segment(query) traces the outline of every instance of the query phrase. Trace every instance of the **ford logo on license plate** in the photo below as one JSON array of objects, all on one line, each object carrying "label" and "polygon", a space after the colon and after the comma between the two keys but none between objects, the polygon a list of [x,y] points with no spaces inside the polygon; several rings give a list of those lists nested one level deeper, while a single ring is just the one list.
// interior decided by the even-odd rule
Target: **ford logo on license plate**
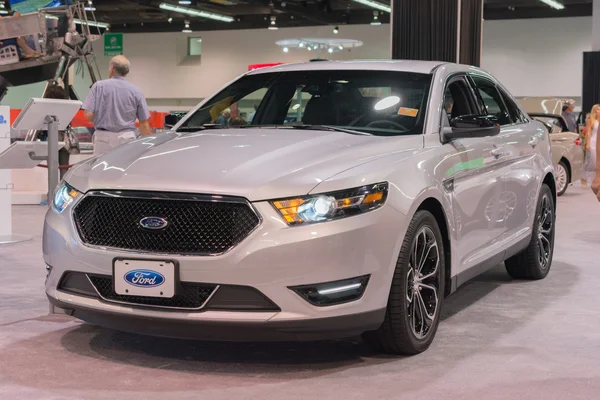
[{"label": "ford logo on license plate", "polygon": [[165,281],[165,277],[157,271],[138,269],[127,272],[124,276],[124,280],[130,284],[139,287],[149,287],[147,288],[156,287],[162,285]]},{"label": "ford logo on license plate", "polygon": [[142,219],[141,219],[139,223],[141,227],[151,230],[160,230],[166,228],[169,222],[165,219],[160,217],[146,217]]}]

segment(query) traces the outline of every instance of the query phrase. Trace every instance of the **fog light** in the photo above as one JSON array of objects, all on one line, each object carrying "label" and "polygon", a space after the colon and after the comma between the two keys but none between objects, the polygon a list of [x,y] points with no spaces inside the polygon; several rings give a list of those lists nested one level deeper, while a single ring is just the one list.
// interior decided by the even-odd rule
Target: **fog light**
[{"label": "fog light", "polygon": [[329,306],[359,300],[363,295],[369,280],[369,275],[338,281],[315,284],[292,287],[289,288],[294,291],[311,304],[317,306]]}]

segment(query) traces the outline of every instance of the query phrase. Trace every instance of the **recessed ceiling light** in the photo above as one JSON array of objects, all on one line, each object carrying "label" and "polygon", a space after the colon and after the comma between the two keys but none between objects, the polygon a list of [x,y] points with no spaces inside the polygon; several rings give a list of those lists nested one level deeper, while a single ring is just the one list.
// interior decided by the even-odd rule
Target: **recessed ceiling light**
[{"label": "recessed ceiling light", "polygon": [[539,0],[542,2],[555,9],[560,10],[564,9],[565,7],[562,3],[556,0]]},{"label": "recessed ceiling light", "polygon": [[182,5],[191,5],[191,0],[179,0],[179,2],[178,3]]},{"label": "recessed ceiling light", "polygon": [[79,19],[73,19],[73,22],[80,25],[85,25],[87,24],[89,26],[101,28],[109,28],[110,26],[110,24],[100,22],[90,21],[83,21]]},{"label": "recessed ceiling light", "polygon": [[335,28],[334,26],[333,32],[334,34],[338,34],[339,32],[339,28],[337,25]]},{"label": "recessed ceiling light", "polygon": [[166,3],[161,3],[159,7],[164,10],[195,16],[203,18],[211,19],[224,22],[233,22],[234,18],[227,16],[219,14],[203,11],[191,8],[177,6]]},{"label": "recessed ceiling light", "polygon": [[367,0],[352,0],[354,1],[361,4],[386,12],[391,13],[391,7],[381,3],[375,2],[377,1]]}]

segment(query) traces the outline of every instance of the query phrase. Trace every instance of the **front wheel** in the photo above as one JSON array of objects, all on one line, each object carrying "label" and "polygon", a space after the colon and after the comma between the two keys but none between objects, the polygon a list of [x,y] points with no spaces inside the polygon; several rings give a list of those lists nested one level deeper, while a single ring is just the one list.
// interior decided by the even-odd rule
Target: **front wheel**
[{"label": "front wheel", "polygon": [[554,202],[551,190],[546,184],[543,184],[541,190],[538,202],[531,240],[528,246],[520,253],[512,257],[505,261],[506,269],[510,276],[516,279],[542,279],[546,277],[550,269],[553,256],[555,232],[555,211]]},{"label": "front wheel", "polygon": [[562,161],[560,161],[555,171],[556,175],[556,184],[557,196],[561,196],[565,193],[570,182],[569,172],[566,164]]},{"label": "front wheel", "polygon": [[364,333],[363,337],[366,342],[387,353],[412,355],[425,351],[433,340],[438,326],[444,295],[445,261],[442,235],[436,220],[429,211],[418,211],[409,225],[400,253],[393,278],[384,322],[378,330]]}]

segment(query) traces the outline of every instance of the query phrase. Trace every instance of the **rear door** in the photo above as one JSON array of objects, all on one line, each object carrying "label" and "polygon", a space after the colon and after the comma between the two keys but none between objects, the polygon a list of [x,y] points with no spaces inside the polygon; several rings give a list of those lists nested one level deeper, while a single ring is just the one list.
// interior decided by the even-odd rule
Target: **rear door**
[{"label": "rear door", "polygon": [[500,86],[485,76],[473,75],[472,79],[477,88],[482,100],[489,107],[495,107],[489,112],[497,114],[501,120],[501,132],[498,137],[503,150],[501,167],[506,185],[500,200],[501,206],[500,216],[505,224],[505,231],[502,240],[506,249],[520,242],[530,234],[536,209],[536,203],[540,184],[542,179],[541,172],[543,168],[537,156],[537,145],[544,145],[543,133],[538,124],[531,122],[520,109],[512,97]]}]

